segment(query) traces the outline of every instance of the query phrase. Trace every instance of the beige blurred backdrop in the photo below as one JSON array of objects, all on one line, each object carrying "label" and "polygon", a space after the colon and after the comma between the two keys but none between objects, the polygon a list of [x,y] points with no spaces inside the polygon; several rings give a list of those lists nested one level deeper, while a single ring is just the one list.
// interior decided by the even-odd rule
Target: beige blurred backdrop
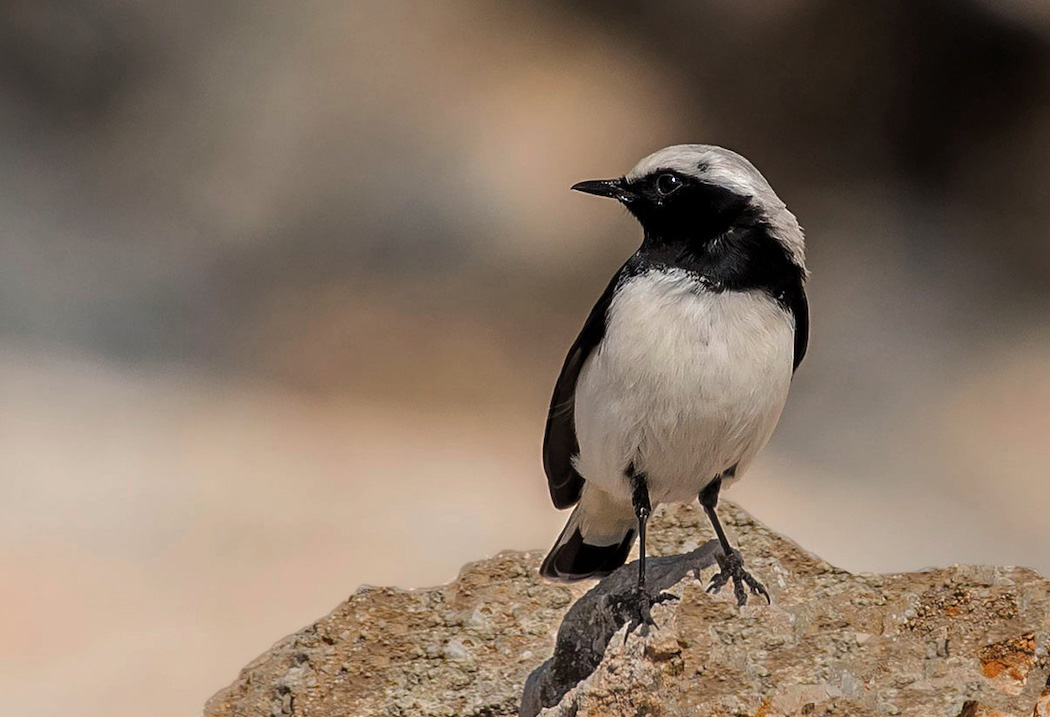
[{"label": "beige blurred backdrop", "polygon": [[325,613],[362,583],[419,586],[447,581],[466,562],[504,550],[547,547],[565,518],[550,506],[538,455],[547,400],[565,350],[607,278],[639,242],[639,229],[617,207],[567,191],[574,181],[621,174],[646,153],[672,143],[698,141],[728,145],[754,160],[808,229],[813,340],[777,435],[750,474],[727,495],[805,547],[850,570],[899,571],[955,562],[1023,564],[1050,572],[1050,13],[1040,0],[929,0],[844,5],[834,0],[447,2],[12,0],[0,8],[0,691],[11,715],[189,715],[272,642]]}]

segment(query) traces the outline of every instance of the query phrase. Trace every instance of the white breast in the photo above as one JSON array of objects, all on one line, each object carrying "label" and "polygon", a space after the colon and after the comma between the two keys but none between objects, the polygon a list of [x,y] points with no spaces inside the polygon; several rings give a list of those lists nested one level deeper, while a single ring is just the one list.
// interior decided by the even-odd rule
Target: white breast
[{"label": "white breast", "polygon": [[791,315],[764,292],[713,292],[697,288],[696,281],[682,270],[651,271],[628,280],[615,295],[610,307],[605,338],[583,367],[576,389],[575,419],[580,451],[576,467],[588,482],[617,498],[629,500],[630,491],[623,472],[630,462],[646,475],[653,501],[689,501],[719,473],[739,463],[738,477],[771,436],[787,397],[793,362],[793,325]]}]

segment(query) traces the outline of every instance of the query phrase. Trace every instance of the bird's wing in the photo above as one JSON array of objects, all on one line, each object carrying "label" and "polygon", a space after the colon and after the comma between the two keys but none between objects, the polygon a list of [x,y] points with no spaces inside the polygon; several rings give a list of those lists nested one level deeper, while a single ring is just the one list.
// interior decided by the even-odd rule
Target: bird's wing
[{"label": "bird's wing", "polygon": [[553,392],[547,420],[543,446],[543,462],[553,503],[559,509],[570,507],[579,500],[584,481],[573,465],[573,459],[579,452],[574,413],[576,384],[583,365],[604,336],[606,329],[606,315],[611,302],[613,292],[622,274],[618,271],[589,314],[580,333],[569,350]]},{"label": "bird's wing", "polygon": [[804,287],[800,284],[797,290],[790,294],[789,308],[794,317],[795,323],[793,371],[797,369],[807,352],[809,337],[809,312],[808,301]]}]

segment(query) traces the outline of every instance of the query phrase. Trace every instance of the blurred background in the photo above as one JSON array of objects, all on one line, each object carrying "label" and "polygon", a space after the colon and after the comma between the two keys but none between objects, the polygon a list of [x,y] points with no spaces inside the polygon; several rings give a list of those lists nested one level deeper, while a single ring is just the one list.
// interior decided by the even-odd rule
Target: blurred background
[{"label": "blurred background", "polygon": [[774,442],[729,497],[818,555],[853,571],[902,571],[955,562],[1024,564],[1050,574],[1050,57],[1050,5],[1040,0],[901,0],[859,4],[820,0],[442,2],[9,0],[0,5],[0,691],[11,715],[187,715],[274,641],[327,612],[362,583],[419,586],[451,580],[463,563],[506,549],[548,548],[566,516],[551,508],[538,454],[547,401],[566,349],[607,279],[639,242],[640,229],[613,205],[567,191],[574,181],[621,174],[645,154],[674,142],[711,142],[737,149],[756,163],[808,230],[813,339]]}]

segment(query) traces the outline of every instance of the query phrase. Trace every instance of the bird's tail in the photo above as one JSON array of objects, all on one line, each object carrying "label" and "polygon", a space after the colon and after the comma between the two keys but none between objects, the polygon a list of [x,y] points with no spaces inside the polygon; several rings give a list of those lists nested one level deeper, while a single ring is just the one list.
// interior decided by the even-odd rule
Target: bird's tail
[{"label": "bird's tail", "polygon": [[540,567],[540,574],[546,578],[562,581],[571,581],[605,576],[625,563],[636,534],[634,517],[632,507],[613,504],[602,496],[595,495],[596,491],[585,491],[554,545]]}]

